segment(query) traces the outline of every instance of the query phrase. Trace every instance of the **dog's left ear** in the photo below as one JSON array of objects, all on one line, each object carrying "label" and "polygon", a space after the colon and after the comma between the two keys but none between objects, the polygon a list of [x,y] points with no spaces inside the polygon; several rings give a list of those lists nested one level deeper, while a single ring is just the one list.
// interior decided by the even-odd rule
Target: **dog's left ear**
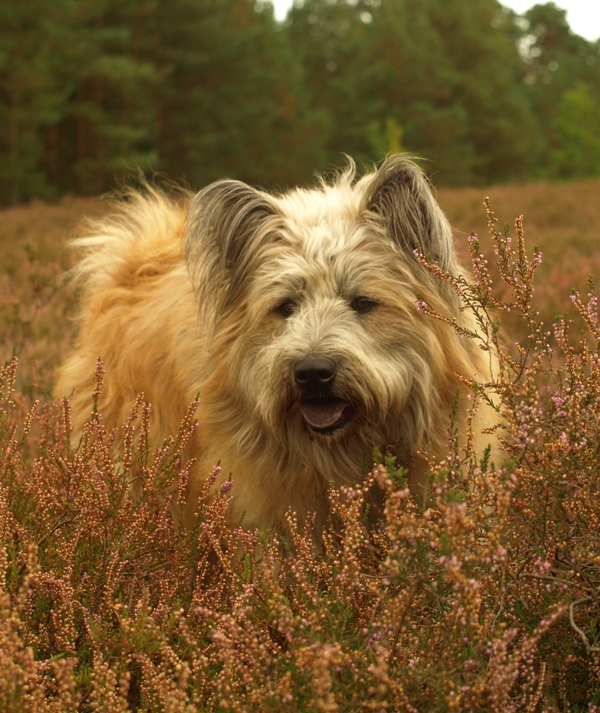
[{"label": "dog's left ear", "polygon": [[407,252],[411,252],[417,249],[429,259],[437,262],[442,269],[454,274],[456,263],[451,227],[434,197],[429,183],[423,171],[412,161],[403,157],[395,156],[386,159],[377,171],[363,180],[370,179],[365,190],[363,207],[383,222],[385,230],[394,243]]},{"label": "dog's left ear", "polygon": [[279,225],[278,215],[269,195],[242,182],[233,180],[222,180],[209,185],[196,195],[189,206],[186,224],[186,261],[195,289],[202,292],[203,301],[209,300],[220,306],[229,305],[242,294],[247,278],[256,267],[260,247]]}]

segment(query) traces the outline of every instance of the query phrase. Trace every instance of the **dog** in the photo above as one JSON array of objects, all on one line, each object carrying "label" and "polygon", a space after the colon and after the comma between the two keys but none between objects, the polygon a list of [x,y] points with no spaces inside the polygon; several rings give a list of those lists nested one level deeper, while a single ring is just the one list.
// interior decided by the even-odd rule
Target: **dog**
[{"label": "dog", "polygon": [[[472,315],[463,310],[453,289],[424,266],[420,254],[452,276],[463,274],[453,246],[452,231],[422,170],[408,158],[394,155],[360,179],[352,162],[332,179],[274,195],[234,180],[221,180],[180,201],[152,187],[130,193],[114,214],[96,223],[76,244],[84,254],[74,272],[84,285],[78,345],[61,370],[55,394],[70,397],[75,434],[90,415],[95,361],[101,356],[107,374],[98,407],[107,426],[123,423],[140,392],[152,405],[150,447],[158,447],[177,431],[186,408],[199,394],[198,421],[190,452],[196,460],[187,485],[187,518],[192,520],[202,488],[217,462],[222,468],[215,489],[233,475],[228,522],[285,530],[286,514],[291,508],[301,521],[312,511],[319,527],[327,520],[327,487],[360,484],[370,468],[374,448],[396,443],[412,489],[424,488],[429,458],[443,458],[447,452],[450,417],[458,390],[466,394],[464,380],[486,382],[492,378],[493,361],[473,340],[461,338],[448,322],[477,331]],[[495,411],[484,404],[474,418],[475,446],[482,449],[491,438],[480,431],[494,423]],[[435,319],[418,309],[424,302],[447,321]],[[459,398],[459,424],[467,412],[466,395]]]}]

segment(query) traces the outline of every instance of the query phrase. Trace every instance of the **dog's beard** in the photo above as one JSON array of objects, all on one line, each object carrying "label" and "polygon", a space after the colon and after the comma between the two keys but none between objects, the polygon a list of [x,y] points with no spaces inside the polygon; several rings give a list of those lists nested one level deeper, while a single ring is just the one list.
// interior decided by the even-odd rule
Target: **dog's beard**
[{"label": "dog's beard", "polygon": [[[274,375],[275,367],[271,362],[270,368],[257,370],[257,360],[248,359],[248,365],[253,362],[254,372],[251,367],[244,374],[243,380],[247,406],[255,427],[264,433],[269,433],[284,446],[292,435],[296,443],[304,439],[325,443],[328,447],[354,436],[371,438],[367,434],[374,430],[381,431],[389,420],[396,421],[409,396],[411,385],[398,379],[388,385],[365,369],[352,371],[347,367],[341,368],[339,376],[331,387],[304,389],[298,387],[290,376],[291,368],[287,362]],[[380,390],[371,388],[374,382]]]},{"label": "dog's beard", "polygon": [[[299,383],[297,366],[305,360],[297,348],[293,350],[277,349],[276,343],[246,353],[232,390],[243,394],[248,416],[248,428],[277,442],[281,448],[296,450],[306,444],[321,445],[328,450],[338,447],[342,448],[354,438],[358,449],[360,444],[370,447],[374,439],[397,437],[401,415],[410,400],[414,381],[408,348],[402,355],[393,353],[384,360],[381,355],[382,349],[367,349],[363,343],[361,350],[366,358],[359,358],[358,349],[352,350],[339,345],[336,350],[330,349],[324,359],[336,365],[330,380],[325,373],[323,378],[306,379],[306,384]],[[376,358],[369,360],[372,351]]]}]

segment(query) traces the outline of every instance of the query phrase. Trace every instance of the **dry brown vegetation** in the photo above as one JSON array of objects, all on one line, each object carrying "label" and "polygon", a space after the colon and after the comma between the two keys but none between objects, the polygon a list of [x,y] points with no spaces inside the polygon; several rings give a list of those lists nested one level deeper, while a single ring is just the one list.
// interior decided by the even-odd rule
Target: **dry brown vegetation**
[{"label": "dry brown vegetation", "polygon": [[66,247],[66,241],[84,217],[98,215],[107,209],[107,204],[103,201],[67,197],[54,206],[33,200],[29,205],[1,210],[0,215],[0,358],[2,364],[15,353],[21,358],[22,367],[18,384],[30,398],[50,395],[53,371],[70,345],[74,329],[72,320],[76,307],[73,293],[66,289],[63,276],[70,264],[71,257]]},{"label": "dry brown vegetation", "polygon": [[530,247],[537,246],[544,256],[537,276],[535,301],[545,322],[550,324],[556,315],[565,312],[571,289],[583,289],[590,273],[600,279],[600,180],[590,180],[568,183],[534,183],[523,185],[505,185],[488,188],[440,189],[438,193],[439,202],[456,230],[459,248],[466,245],[466,236],[473,232],[479,234],[485,253],[490,249],[485,213],[482,207],[483,196],[488,196],[501,225],[507,222],[511,224],[517,216],[524,215],[527,242]]},{"label": "dry brown vegetation", "polygon": [[[171,519],[169,497],[180,498],[188,466],[182,454],[194,425],[191,411],[174,442],[150,454],[144,444],[152,409],[140,401],[123,427],[124,447],[115,450],[116,433],[106,429],[90,395],[90,418],[80,443],[70,441],[69,403],[45,404],[53,367],[72,336],[68,318],[76,303],[57,278],[68,260],[61,247],[64,233],[84,209],[103,210],[97,202],[66,201],[57,206],[36,205],[5,211],[0,228],[7,271],[1,281],[0,329],[6,356],[16,343],[21,363],[9,362],[0,375],[0,709],[1,713],[256,711],[459,711],[598,712],[600,700],[600,369],[598,305],[586,276],[599,266],[594,233],[600,222],[596,183],[440,191],[440,201],[459,230],[479,232],[482,241],[462,239],[463,251],[474,262],[474,285],[455,284],[493,342],[496,316],[512,316],[521,347],[501,349],[502,371],[497,383],[473,388],[473,403],[492,396],[501,402],[506,461],[494,464],[459,449],[450,427],[447,458],[431,467],[431,500],[426,508],[408,492],[391,450],[373,458],[378,464],[361,489],[330,493],[336,527],[325,535],[324,553],[316,557],[310,532],[292,524],[292,542],[281,542],[274,534],[227,530],[223,521],[231,484],[215,499],[201,498],[195,530],[186,532]],[[489,239],[482,199],[487,192],[502,224],[524,212],[529,240],[545,253],[538,270],[543,318],[551,310],[576,314],[584,336],[564,322],[541,326],[531,294],[537,259],[512,228],[510,243],[501,228]],[[385,503],[383,520],[375,527],[366,525],[365,510],[374,497]],[[566,283],[589,296],[558,297],[547,307],[552,286]],[[125,497],[131,477],[141,480],[139,500]],[[501,282],[490,291],[483,251]],[[168,497],[177,478],[181,487]]]}]

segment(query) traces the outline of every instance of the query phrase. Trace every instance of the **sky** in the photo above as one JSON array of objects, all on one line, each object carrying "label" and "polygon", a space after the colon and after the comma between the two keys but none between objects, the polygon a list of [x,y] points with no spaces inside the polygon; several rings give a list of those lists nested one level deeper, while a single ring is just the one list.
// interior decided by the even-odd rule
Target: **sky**
[{"label": "sky", "polygon": [[[600,36],[600,0],[555,0],[556,5],[567,10],[567,20],[573,32],[590,40],[597,40]],[[502,4],[511,8],[520,13],[524,12],[536,3],[529,0],[501,0]],[[285,18],[287,11],[292,4],[294,0],[271,0],[274,7],[277,19],[281,20]],[[547,0],[538,0],[538,2],[544,2]]]}]

